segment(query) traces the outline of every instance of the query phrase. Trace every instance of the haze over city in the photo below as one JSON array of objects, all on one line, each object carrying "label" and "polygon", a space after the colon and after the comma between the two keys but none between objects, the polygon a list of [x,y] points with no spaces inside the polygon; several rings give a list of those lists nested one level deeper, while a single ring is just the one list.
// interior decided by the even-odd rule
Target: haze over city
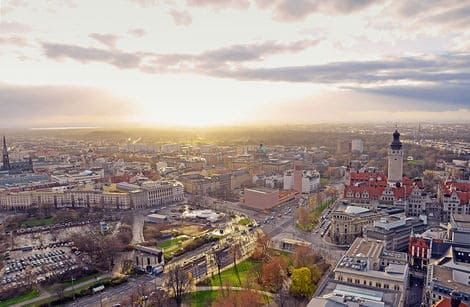
[{"label": "haze over city", "polygon": [[320,123],[324,122],[405,121],[467,122],[470,118],[470,55],[470,3],[466,1],[278,1],[220,0],[157,1],[147,0],[91,1],[46,1],[6,0],[0,4],[0,127],[15,128],[70,126],[160,125],[211,126],[215,125]]}]

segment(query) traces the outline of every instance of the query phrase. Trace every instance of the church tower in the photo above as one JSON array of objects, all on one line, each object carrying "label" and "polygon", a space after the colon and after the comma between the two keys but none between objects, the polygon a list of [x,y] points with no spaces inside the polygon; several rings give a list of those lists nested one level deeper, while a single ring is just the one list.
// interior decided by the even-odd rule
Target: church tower
[{"label": "church tower", "polygon": [[8,153],[8,149],[6,143],[6,139],[4,135],[3,140],[3,163],[2,170],[10,170],[10,165]]},{"label": "church tower", "polygon": [[391,144],[390,143],[390,148],[388,154],[388,183],[394,183],[401,182],[403,175],[403,157],[402,144],[400,140],[400,133],[396,130],[393,134],[393,140]]}]

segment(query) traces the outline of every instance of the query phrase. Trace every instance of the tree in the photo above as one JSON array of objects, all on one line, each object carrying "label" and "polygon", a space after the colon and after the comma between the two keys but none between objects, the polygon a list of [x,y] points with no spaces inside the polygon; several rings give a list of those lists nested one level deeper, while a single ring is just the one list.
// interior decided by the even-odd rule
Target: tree
[{"label": "tree", "polygon": [[325,198],[323,193],[321,192],[317,192],[315,198],[316,196],[316,203],[317,207],[322,205],[323,202]]},{"label": "tree", "polygon": [[306,267],[311,267],[320,260],[320,258],[313,250],[313,249],[307,246],[298,246],[294,251],[292,258],[293,258],[293,263],[295,268]]},{"label": "tree", "polygon": [[329,186],[325,191],[326,196],[330,199],[336,199],[338,196],[338,190],[337,188],[333,186]]},{"label": "tree", "polygon": [[237,258],[241,257],[241,246],[239,242],[237,242],[233,244],[231,248],[232,251],[234,268],[237,274],[237,276],[239,283],[241,283],[238,272],[237,262]]},{"label": "tree", "polygon": [[223,263],[222,264],[223,259],[222,250],[214,250],[213,253],[213,258],[217,267],[219,280],[220,285],[222,286],[221,271]]},{"label": "tree", "polygon": [[316,288],[312,281],[311,270],[307,267],[302,267],[297,269],[294,269],[291,277],[292,283],[290,290],[291,293],[296,296],[309,297],[315,292]]},{"label": "tree", "polygon": [[313,283],[316,284],[319,282],[322,277],[323,273],[319,266],[316,264],[315,264],[309,269],[311,270],[312,280]]},{"label": "tree", "polygon": [[168,287],[172,290],[172,295],[175,300],[177,305],[179,306],[181,305],[183,296],[189,288],[190,280],[188,273],[183,270],[180,265],[175,265],[168,271],[166,283]]},{"label": "tree", "polygon": [[261,281],[262,285],[272,292],[276,292],[283,287],[285,281],[287,277],[286,271],[287,267],[287,264],[281,256],[278,256],[271,259],[268,263],[264,264],[262,271]]},{"label": "tree", "polygon": [[271,257],[270,248],[269,244],[270,240],[269,236],[262,232],[257,232],[256,246],[252,256],[254,259],[259,260],[263,262],[266,262]]},{"label": "tree", "polygon": [[309,221],[309,214],[306,208],[302,206],[303,207],[299,207],[298,212],[298,221],[301,227],[305,229],[308,227]]}]

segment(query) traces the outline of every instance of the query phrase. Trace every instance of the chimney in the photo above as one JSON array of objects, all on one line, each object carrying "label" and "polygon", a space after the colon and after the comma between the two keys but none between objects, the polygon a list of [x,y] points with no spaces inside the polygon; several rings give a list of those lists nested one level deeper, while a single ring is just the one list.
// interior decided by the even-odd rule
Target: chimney
[{"label": "chimney", "polygon": [[452,291],[450,295],[451,297],[451,307],[459,307],[460,304],[462,300],[462,296],[461,295],[458,291],[454,290],[455,291]]}]

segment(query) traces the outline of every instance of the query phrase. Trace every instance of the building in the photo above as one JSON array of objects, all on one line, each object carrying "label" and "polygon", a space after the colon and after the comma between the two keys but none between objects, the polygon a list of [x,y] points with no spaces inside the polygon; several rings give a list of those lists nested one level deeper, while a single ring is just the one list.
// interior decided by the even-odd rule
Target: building
[{"label": "building", "polygon": [[386,209],[370,209],[357,205],[340,204],[333,213],[331,219],[331,223],[329,228],[328,237],[333,243],[343,245],[352,243],[357,237],[361,237],[365,226],[372,225],[374,221],[383,217],[387,216],[391,213],[399,213],[401,210],[392,208]]},{"label": "building", "polygon": [[416,270],[421,270],[426,269],[430,261],[431,255],[431,249],[432,239],[425,238],[424,236],[418,236],[413,233],[409,236],[408,245],[408,252],[409,262],[411,267]]},{"label": "building", "polygon": [[411,194],[415,186],[422,187],[423,184],[421,179],[417,178],[412,180],[406,177],[402,177],[399,184],[388,184],[389,180],[387,176],[380,172],[364,170],[366,171],[350,171],[347,175],[349,180],[349,184],[345,185],[344,192],[344,198],[352,202],[357,203],[369,204],[372,203],[393,204],[398,201],[405,201]]},{"label": "building", "polygon": [[240,169],[236,170],[231,173],[230,184],[230,189],[232,190],[240,188],[242,188],[247,185],[251,183],[252,177],[251,177],[249,172],[245,169]]},{"label": "building", "polygon": [[[320,186],[320,173],[315,170],[302,170],[298,171],[292,170],[288,170],[284,172],[283,183],[283,190],[291,190],[293,189],[302,193],[311,193],[317,190]],[[298,186],[294,186],[296,182]],[[298,184],[300,182],[300,187]]]},{"label": "building", "polygon": [[398,252],[390,252],[386,250],[384,242],[380,241],[362,238],[357,238],[345,254],[338,263],[334,270],[334,279],[348,284],[354,286],[367,286],[382,289],[390,289],[401,293],[398,306],[404,306],[406,289],[408,285],[409,271],[407,260],[407,254]]},{"label": "building", "polygon": [[243,205],[255,209],[261,210],[270,209],[276,206],[291,202],[295,202],[298,198],[299,193],[295,191],[280,191],[276,189],[260,188],[245,188],[244,190]]},{"label": "building", "polygon": [[470,216],[465,214],[452,214],[450,221],[448,225],[448,236],[449,240],[456,244],[470,245]]},{"label": "building", "polygon": [[351,151],[354,152],[354,151],[358,152],[362,154],[363,152],[363,143],[362,139],[352,139],[351,142]]},{"label": "building", "polygon": [[168,217],[166,215],[156,214],[155,213],[147,216],[146,220],[152,223],[162,223],[168,221]]},{"label": "building", "polygon": [[415,233],[423,233],[426,227],[425,219],[406,217],[404,213],[393,215],[385,216],[373,221],[372,225],[365,225],[363,231],[365,237],[383,241],[387,250],[400,251],[404,251],[408,250],[408,246],[410,234]]},{"label": "building", "polygon": [[184,189],[183,184],[177,181],[147,181],[142,183],[141,188],[148,192],[148,205],[152,207],[176,202],[182,201],[184,196]]},{"label": "building", "polygon": [[270,247],[277,250],[288,252],[293,252],[297,247],[301,246],[305,246],[310,248],[312,245],[311,243],[303,240],[299,238],[295,238],[292,234],[285,233],[281,233],[273,237],[270,242]]},{"label": "building", "polygon": [[388,181],[394,184],[402,181],[403,175],[403,156],[402,143],[400,140],[400,133],[396,130],[393,134],[393,140],[391,144],[390,143],[390,148],[388,154]]},{"label": "building", "polygon": [[27,172],[33,172],[33,163],[31,157],[30,157],[28,161],[12,162],[10,162],[9,157],[8,149],[5,136],[3,136],[3,140],[2,161],[2,166],[0,169],[0,171],[9,173],[10,174],[19,174]]},{"label": "building", "polygon": [[437,199],[430,194],[425,192],[421,187],[416,185],[413,189],[411,193],[407,198],[405,211],[407,216],[414,216],[425,215],[431,212],[432,208],[436,207]]},{"label": "building", "polygon": [[327,282],[321,285],[323,287],[316,291],[318,293],[317,297],[312,298],[307,307],[347,307],[351,306],[358,307],[394,307],[399,306],[401,293],[392,289],[378,289],[374,287],[366,285],[352,285],[348,283],[335,280],[328,280]]},{"label": "building", "polygon": [[302,183],[303,169],[303,165],[302,161],[294,161],[293,180],[293,189],[298,192],[301,193],[302,193]]},{"label": "building", "polygon": [[447,180],[438,185],[438,201],[441,207],[441,219],[444,221],[449,221],[452,214],[470,214],[470,181],[451,180]]},{"label": "building", "polygon": [[135,264],[136,268],[149,273],[155,273],[156,270],[161,271],[164,265],[164,260],[163,251],[159,249],[138,245],[136,245],[134,249],[134,254]]},{"label": "building", "polygon": [[470,249],[462,247],[451,246],[440,258],[431,260],[427,268],[426,284],[425,293],[426,303],[430,305],[435,304],[445,298],[450,299],[452,295],[458,295],[462,298],[461,303],[470,304],[470,286],[469,282],[470,278]]},{"label": "building", "polygon": [[461,295],[457,292],[453,292],[455,293],[451,293],[451,297],[449,298],[445,297],[436,303],[431,306],[433,307],[469,307],[469,305],[464,303],[462,303],[462,299]]}]

